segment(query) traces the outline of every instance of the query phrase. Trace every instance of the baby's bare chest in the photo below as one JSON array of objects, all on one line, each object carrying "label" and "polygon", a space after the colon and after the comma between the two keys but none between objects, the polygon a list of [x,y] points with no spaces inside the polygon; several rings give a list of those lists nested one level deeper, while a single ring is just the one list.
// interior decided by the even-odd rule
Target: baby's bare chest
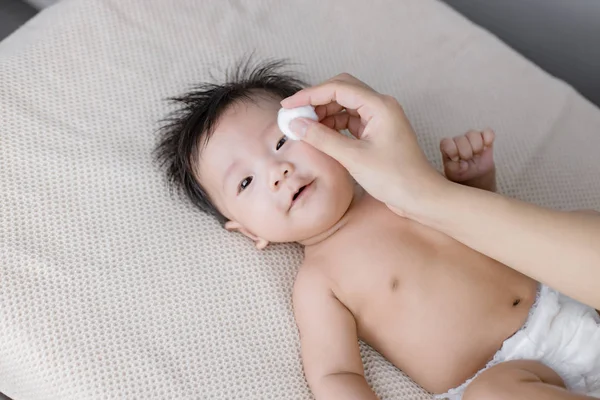
[{"label": "baby's bare chest", "polygon": [[353,313],[357,318],[366,318],[365,322],[389,317],[392,312],[397,319],[399,311],[409,308],[423,310],[435,309],[434,315],[437,311],[457,307],[464,309],[489,305],[490,310],[497,303],[509,302],[510,293],[522,285],[532,287],[530,280],[513,270],[469,248],[441,233],[397,216],[374,212],[369,218],[357,219],[335,238],[324,252],[327,262],[321,264],[331,283],[333,292]]},{"label": "baby's bare chest", "polygon": [[353,226],[349,226],[335,238],[335,242],[329,243],[326,253],[327,262],[323,264],[324,271],[335,285],[338,290],[349,294],[398,293],[409,285],[435,285],[438,279],[451,278],[451,275],[473,269],[473,265],[488,262],[487,258],[438,232],[392,215],[386,219],[378,218],[355,222]]},{"label": "baby's bare chest", "polygon": [[[319,267],[328,278],[333,292],[355,317],[358,335],[392,362],[430,390],[440,389],[429,384],[428,377],[449,377],[448,385],[464,379],[482,366],[499,347],[504,339],[516,331],[522,324],[535,297],[536,283],[529,278],[467,247],[441,233],[396,216],[373,212],[368,218],[358,219],[321,250]],[[430,362],[441,358],[449,362]]]}]

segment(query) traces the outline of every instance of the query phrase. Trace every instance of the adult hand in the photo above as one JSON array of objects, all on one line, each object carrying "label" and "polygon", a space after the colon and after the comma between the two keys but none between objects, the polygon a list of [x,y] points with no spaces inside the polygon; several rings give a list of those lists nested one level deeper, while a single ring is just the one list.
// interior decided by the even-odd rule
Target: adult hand
[{"label": "adult hand", "polygon": [[[303,90],[281,102],[282,106],[288,108],[310,104],[315,106],[320,123],[309,120],[292,127],[298,135],[304,130],[303,140],[341,162],[365,189],[396,212],[444,233],[477,251],[595,308],[600,309],[600,292],[597,287],[600,280],[600,248],[597,243],[600,236],[600,216],[554,211],[489,192],[451,183],[438,174],[427,161],[416,140],[415,134],[401,107],[395,99],[378,93],[348,74],[342,74],[320,85]],[[358,140],[347,138],[336,132],[347,128]]]},{"label": "adult hand", "polygon": [[[400,215],[409,215],[425,196],[435,196],[439,189],[446,181],[429,163],[418,144],[415,134],[401,106],[395,98],[378,93],[362,82],[349,74],[341,74],[319,85],[302,90],[280,103],[285,109],[307,105],[314,105],[320,123],[300,117],[290,124],[291,129],[304,141],[339,161],[365,190],[374,197],[383,202]],[[344,136],[338,132],[346,128],[357,140]]]}]

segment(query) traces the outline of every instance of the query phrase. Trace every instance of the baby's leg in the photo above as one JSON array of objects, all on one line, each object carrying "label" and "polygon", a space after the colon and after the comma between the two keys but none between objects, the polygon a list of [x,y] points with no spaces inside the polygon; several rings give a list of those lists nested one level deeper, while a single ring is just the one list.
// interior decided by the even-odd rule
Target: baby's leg
[{"label": "baby's leg", "polygon": [[515,360],[499,364],[481,373],[466,389],[462,399],[467,400],[529,400],[533,399],[540,400],[586,400],[594,398],[585,395],[577,394],[567,391],[561,378],[550,368],[536,361],[522,360]]},{"label": "baby's leg", "polygon": [[495,134],[492,130],[488,129],[483,131],[477,131],[471,130],[464,135],[451,138],[445,138],[440,143],[440,148],[443,159],[445,174],[449,180],[469,186],[491,191],[495,191],[496,187],[495,172],[495,167],[493,157],[493,143],[495,138]]}]

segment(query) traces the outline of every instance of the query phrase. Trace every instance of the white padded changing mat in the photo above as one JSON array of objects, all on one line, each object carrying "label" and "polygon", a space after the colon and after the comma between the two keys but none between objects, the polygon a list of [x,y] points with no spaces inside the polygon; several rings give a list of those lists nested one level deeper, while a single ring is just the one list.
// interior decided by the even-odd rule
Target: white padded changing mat
[{"label": "white padded changing mat", "polygon": [[[64,0],[45,11],[0,45],[0,390],[16,400],[61,399],[311,399],[299,360],[299,345],[289,297],[302,250],[294,245],[274,246],[260,253],[240,236],[226,233],[217,223],[170,195],[151,158],[157,121],[171,108],[162,100],[223,71],[244,55],[291,58],[308,80],[315,83],[343,71],[351,72],[381,91],[395,95],[403,102],[427,153],[439,166],[437,143],[442,136],[459,134],[470,128],[494,127],[498,135],[496,151],[500,189],[509,195],[556,208],[600,208],[600,111],[564,84],[552,78],[441,3],[433,0],[376,1],[270,0],[205,1],[186,0]],[[382,399],[429,399],[428,395],[368,347],[362,347],[368,379]]]}]

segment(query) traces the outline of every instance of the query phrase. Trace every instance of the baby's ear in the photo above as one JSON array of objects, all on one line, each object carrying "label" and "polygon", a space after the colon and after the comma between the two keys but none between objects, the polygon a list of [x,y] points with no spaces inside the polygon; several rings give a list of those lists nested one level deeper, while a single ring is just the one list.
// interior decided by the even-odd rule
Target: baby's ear
[{"label": "baby's ear", "polygon": [[261,238],[254,234],[237,221],[229,221],[225,223],[225,228],[229,231],[233,231],[242,233],[245,236],[249,238],[254,241],[257,249],[261,250],[267,247],[270,242],[265,239]]}]

